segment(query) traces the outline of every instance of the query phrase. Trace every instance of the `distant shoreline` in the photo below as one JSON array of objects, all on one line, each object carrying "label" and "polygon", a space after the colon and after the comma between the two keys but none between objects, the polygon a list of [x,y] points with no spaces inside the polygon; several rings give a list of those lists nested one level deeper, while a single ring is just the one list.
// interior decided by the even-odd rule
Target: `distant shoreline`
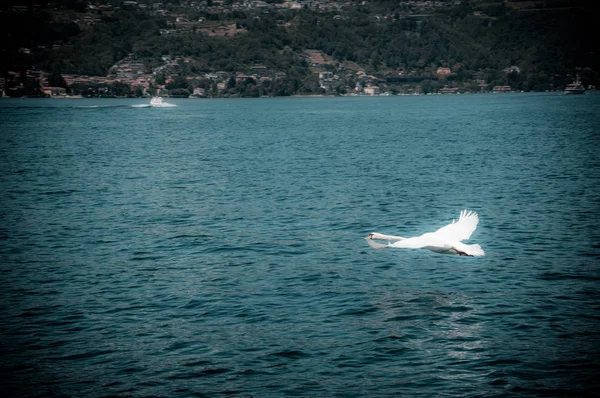
[{"label": "distant shoreline", "polygon": [[[522,91],[496,92],[489,91],[483,92],[453,93],[429,93],[425,94],[421,93],[405,94],[370,95],[356,94],[337,95],[317,94],[299,94],[287,96],[238,97],[240,96],[228,97],[175,97],[163,96],[164,99],[202,100],[219,99],[253,99],[276,98],[366,98],[389,97],[433,96],[449,96],[472,95],[481,95],[492,94],[496,95],[517,94],[564,94],[564,90],[557,90],[555,91],[530,91],[526,92]],[[94,99],[98,100],[107,99],[113,100],[115,99],[138,100],[149,100],[153,97],[85,97],[78,94],[73,96],[30,97],[26,96],[20,97],[0,96],[0,100],[5,99],[40,99],[44,100],[61,99]],[[591,89],[586,90],[584,94],[590,92],[596,92],[599,90]]]}]

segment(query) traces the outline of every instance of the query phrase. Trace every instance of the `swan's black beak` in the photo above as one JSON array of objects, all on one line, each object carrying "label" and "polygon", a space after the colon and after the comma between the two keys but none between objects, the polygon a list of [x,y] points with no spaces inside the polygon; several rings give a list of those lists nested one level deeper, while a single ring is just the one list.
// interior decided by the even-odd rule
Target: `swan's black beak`
[{"label": "swan's black beak", "polygon": [[372,233],[368,235],[367,238],[369,239],[373,239],[373,234]]}]

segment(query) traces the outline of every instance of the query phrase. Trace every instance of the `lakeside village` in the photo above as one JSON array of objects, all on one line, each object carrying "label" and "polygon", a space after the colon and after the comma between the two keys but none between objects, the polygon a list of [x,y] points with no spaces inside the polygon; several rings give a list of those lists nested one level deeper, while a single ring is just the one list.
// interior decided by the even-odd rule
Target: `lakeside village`
[{"label": "lakeside village", "polygon": [[[86,76],[74,74],[63,74],[55,76],[40,70],[28,70],[24,73],[8,72],[7,78],[0,78],[0,96],[9,97],[37,97],[70,98],[101,97],[113,98],[162,96],[176,98],[258,97],[278,95],[267,89],[286,77],[286,72],[272,71],[261,65],[252,66],[250,74],[219,71],[184,77],[182,73],[186,64],[192,62],[191,58],[163,56],[164,64],[149,71],[144,64],[136,59],[133,53],[111,67],[107,76]],[[510,86],[491,86],[482,78],[460,87],[454,87],[443,83],[455,73],[451,68],[443,67],[425,71],[426,75],[415,70],[398,72],[398,76],[390,77],[382,77],[367,73],[362,69],[354,70],[338,64],[335,71],[330,71],[333,62],[326,60],[327,56],[318,50],[306,50],[304,56],[319,84],[320,92],[312,95],[368,96],[479,93],[489,93],[514,92]],[[504,73],[519,73],[518,66],[504,69]]]},{"label": "lakeside village", "polygon": [[[443,94],[455,94],[489,92],[514,92],[511,86],[487,82],[489,74],[484,71],[476,72],[471,80],[455,79],[465,66],[459,63],[444,66],[422,65],[418,68],[407,68],[379,73],[367,70],[352,61],[338,62],[323,52],[309,49],[294,54],[310,72],[311,92],[298,92],[285,70],[272,70],[263,65],[250,65],[241,72],[213,71],[205,73],[192,73],[194,61],[191,57],[163,55],[161,66],[151,68],[133,53],[113,65],[105,76],[89,76],[74,74],[54,74],[36,69],[9,71],[0,76],[0,97],[42,97],[65,98],[105,97],[150,97],[155,95],[184,98],[245,97],[283,96],[296,94],[354,96]],[[123,1],[121,7],[151,13],[167,19],[167,29],[160,29],[159,35],[174,36],[193,33],[214,36],[231,37],[247,33],[245,28],[234,23],[209,21],[203,19],[191,20],[184,11],[159,2]],[[281,2],[211,0],[186,2],[186,7],[218,14],[240,10],[251,10],[265,13],[284,12],[288,10],[309,9],[316,12],[341,12],[334,19],[344,18],[342,10],[356,4],[329,0],[285,0]],[[55,9],[55,18],[64,22],[77,23],[83,31],[102,21],[100,15],[110,15],[120,8],[103,2],[88,2],[84,9],[77,12]],[[403,3],[410,13],[423,18],[424,12],[446,4],[433,1],[408,1]],[[18,51],[25,57],[39,51],[48,51],[45,47],[41,49],[33,48],[22,48]],[[502,71],[505,76],[519,75],[519,66],[510,66]],[[27,12],[27,6],[15,6],[10,12]],[[473,14],[480,18],[490,18],[478,11]],[[54,43],[53,50],[67,44]],[[376,18],[388,19],[392,15],[381,15]],[[283,51],[292,54],[292,49],[286,46]]]}]

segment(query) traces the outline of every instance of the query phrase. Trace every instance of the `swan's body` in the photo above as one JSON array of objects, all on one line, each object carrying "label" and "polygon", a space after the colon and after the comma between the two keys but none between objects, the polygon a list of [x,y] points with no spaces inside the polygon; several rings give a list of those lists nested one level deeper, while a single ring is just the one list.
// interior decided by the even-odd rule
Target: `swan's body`
[{"label": "swan's body", "polygon": [[[459,219],[441,228],[434,232],[424,234],[418,237],[406,238],[398,236],[386,235],[378,233],[370,233],[366,239],[369,245],[374,248],[424,248],[437,253],[446,254],[457,254],[465,256],[483,256],[485,253],[479,244],[465,244],[461,241],[469,239],[473,232],[476,228],[479,221],[477,213],[471,211],[463,210],[460,215]],[[388,240],[387,245],[381,244],[372,240]]]}]

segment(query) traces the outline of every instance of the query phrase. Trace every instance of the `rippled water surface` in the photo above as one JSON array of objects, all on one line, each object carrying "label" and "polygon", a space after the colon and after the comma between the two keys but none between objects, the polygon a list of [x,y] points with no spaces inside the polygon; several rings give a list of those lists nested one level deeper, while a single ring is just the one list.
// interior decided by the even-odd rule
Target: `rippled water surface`
[{"label": "rippled water surface", "polygon": [[[525,94],[359,98],[305,98],[234,100],[171,100],[177,107],[143,109],[141,100],[0,100],[0,381],[3,393],[18,396],[372,397],[413,396],[579,396],[597,391],[600,366],[600,94],[575,95]],[[479,212],[481,221],[471,240],[485,248],[485,258],[438,255],[425,250],[373,250],[363,238],[372,231],[409,237],[434,230],[455,219],[464,207]]]}]

